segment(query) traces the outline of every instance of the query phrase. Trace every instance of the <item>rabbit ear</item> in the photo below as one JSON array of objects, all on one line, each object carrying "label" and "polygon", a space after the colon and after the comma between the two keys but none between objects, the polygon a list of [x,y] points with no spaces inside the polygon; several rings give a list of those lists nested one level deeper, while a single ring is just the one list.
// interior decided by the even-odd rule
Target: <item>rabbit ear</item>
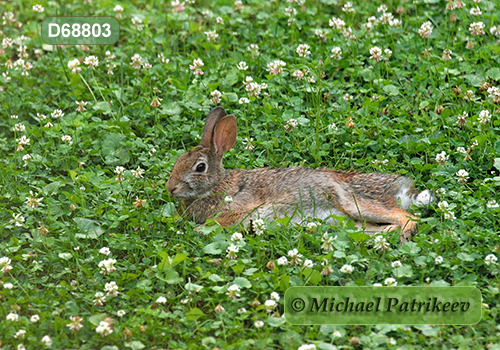
[{"label": "rabbit ear", "polygon": [[223,154],[233,147],[234,143],[235,144],[237,132],[237,126],[236,119],[234,115],[228,115],[219,120],[215,125],[214,136],[213,140],[216,154],[222,157]]},{"label": "rabbit ear", "polygon": [[203,132],[200,143],[200,145],[206,148],[211,148],[213,143],[212,142],[213,137],[214,129],[217,123],[220,119],[224,117],[225,113],[224,108],[220,107],[217,107],[211,111],[208,115],[205,124]]}]

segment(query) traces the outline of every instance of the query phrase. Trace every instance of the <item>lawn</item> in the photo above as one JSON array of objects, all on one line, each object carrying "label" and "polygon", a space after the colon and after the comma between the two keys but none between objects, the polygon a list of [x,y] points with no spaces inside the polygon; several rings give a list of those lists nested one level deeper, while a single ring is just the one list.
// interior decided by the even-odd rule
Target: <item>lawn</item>
[{"label": "lawn", "polygon": [[[0,99],[0,349],[332,349],[500,349],[500,193],[500,1],[448,1],[430,0],[373,2],[325,0],[251,1],[122,1],[92,0],[69,2],[20,0],[1,2]],[[412,242],[399,245],[399,231],[368,237],[346,219],[336,226],[312,219],[300,227],[284,218],[245,228],[238,226],[224,229],[211,220],[202,228],[183,215],[178,201],[168,195],[166,184],[178,156],[199,143],[207,113],[219,105],[238,120],[237,144],[223,157],[226,169],[298,166],[402,174],[414,180],[416,188],[433,190],[438,199],[429,206],[409,209],[421,220]],[[476,325],[295,326],[283,318],[285,290],[293,286],[381,286],[475,286],[483,293],[482,320]],[[120,22],[120,38],[114,45],[47,45],[40,36],[41,21],[50,16],[113,16]]]}]

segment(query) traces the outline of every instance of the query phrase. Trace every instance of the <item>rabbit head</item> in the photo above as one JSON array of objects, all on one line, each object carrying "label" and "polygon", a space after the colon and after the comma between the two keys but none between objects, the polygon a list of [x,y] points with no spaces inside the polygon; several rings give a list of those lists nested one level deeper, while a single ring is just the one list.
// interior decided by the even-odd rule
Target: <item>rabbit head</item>
[{"label": "rabbit head", "polygon": [[224,177],[226,172],[222,164],[222,159],[225,152],[232,148],[235,142],[237,131],[236,118],[232,115],[225,116],[225,110],[221,107],[217,107],[208,114],[201,139],[200,145],[189,151],[178,158],[175,164],[170,177],[167,183],[167,187],[170,195],[178,199],[190,201],[207,195],[213,192]]}]

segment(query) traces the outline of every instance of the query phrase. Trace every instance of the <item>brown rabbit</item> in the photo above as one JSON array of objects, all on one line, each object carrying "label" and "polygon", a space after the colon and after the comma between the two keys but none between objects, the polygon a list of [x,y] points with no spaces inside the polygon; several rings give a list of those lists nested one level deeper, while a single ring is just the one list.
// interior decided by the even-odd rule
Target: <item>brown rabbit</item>
[{"label": "brown rabbit", "polygon": [[[412,204],[420,206],[432,202],[434,198],[430,191],[416,192],[410,179],[403,176],[391,174],[346,172],[332,169],[314,169],[298,167],[286,168],[264,168],[248,170],[237,169],[226,172],[222,164],[223,155],[235,144],[237,131],[236,118],[232,115],[225,116],[223,107],[218,107],[209,112],[201,139],[200,145],[179,157],[175,164],[167,185],[170,195],[181,200],[182,205],[187,213],[192,216],[196,223],[203,224],[208,218],[214,218],[221,226],[228,226],[241,222],[246,225],[253,219],[260,218],[273,219],[277,217],[291,217],[293,222],[302,222],[307,216],[336,223],[335,217],[347,216],[357,221],[358,228],[361,221],[366,221],[368,229],[377,231],[401,228],[400,243],[410,240],[417,227],[416,217],[404,210]],[[226,196],[232,197],[232,201],[225,201]],[[384,227],[372,224],[391,224]]]}]

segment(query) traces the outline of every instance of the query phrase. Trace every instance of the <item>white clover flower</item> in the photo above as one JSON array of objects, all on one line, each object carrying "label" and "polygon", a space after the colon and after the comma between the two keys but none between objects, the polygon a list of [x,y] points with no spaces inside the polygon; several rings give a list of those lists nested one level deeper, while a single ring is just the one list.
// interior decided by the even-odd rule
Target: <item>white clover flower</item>
[{"label": "white clover flower", "polygon": [[295,17],[297,13],[297,10],[294,8],[290,6],[290,7],[285,8],[285,15],[289,17],[288,22],[288,26],[295,22]]},{"label": "white clover flower", "polygon": [[456,173],[456,178],[458,183],[460,184],[464,184],[466,183],[468,178],[469,178],[469,174],[466,170],[462,169]]},{"label": "white clover flower", "polygon": [[323,244],[322,244],[321,248],[327,252],[329,251],[333,251],[333,242],[337,237],[338,236],[332,237],[330,237],[327,232],[325,232],[322,237]]},{"label": "white clover flower", "polygon": [[487,265],[496,264],[498,260],[496,256],[492,254],[490,254],[485,257],[485,264]]},{"label": "white clover flower", "polygon": [[242,233],[238,232],[235,232],[231,237],[231,241],[238,242],[243,240],[243,236]]},{"label": "white clover flower", "polygon": [[301,57],[306,57],[310,55],[311,54],[310,47],[308,44],[300,44],[297,48],[296,50],[297,54]]},{"label": "white clover flower", "polygon": [[303,71],[299,70],[297,70],[292,73],[292,76],[297,78],[297,80],[301,80],[304,76],[304,75]]},{"label": "white clover flower", "polygon": [[337,131],[338,129],[338,128],[335,123],[331,123],[333,124],[329,124],[328,127],[329,130]]},{"label": "white clover flower", "polygon": [[492,86],[487,89],[488,95],[489,93],[489,98],[495,99],[500,98],[500,88],[499,88]]},{"label": "white clover flower", "polygon": [[384,49],[384,53],[385,55],[384,60],[389,60],[389,59],[392,55],[392,50],[388,49]]},{"label": "white clover flower", "polygon": [[237,254],[239,250],[239,247],[233,244],[231,244],[226,250],[227,254],[226,257],[230,259],[235,259],[237,258]]},{"label": "white clover flower", "polygon": [[19,339],[23,339],[26,333],[26,330],[20,329],[14,336],[14,338]]},{"label": "white clover flower", "polygon": [[496,200],[492,199],[494,200],[489,200],[486,205],[487,209],[488,208],[494,209],[499,207],[500,206],[496,201]]},{"label": "white clover flower", "polygon": [[440,264],[443,262],[443,257],[441,256],[437,256],[435,259],[435,264],[439,265]]},{"label": "white clover flower", "polygon": [[71,323],[66,324],[66,325],[72,332],[76,332],[82,328],[83,326],[83,319],[79,316],[69,316]]},{"label": "white clover flower", "polygon": [[384,13],[387,12],[388,9],[386,5],[384,4],[380,5],[377,9],[377,12],[381,13],[380,12]]},{"label": "white clover flower", "polygon": [[105,321],[101,321],[99,325],[96,329],[96,332],[102,335],[103,336],[107,336],[113,332],[113,331],[110,324],[109,323]]},{"label": "white clover flower", "polygon": [[36,12],[40,13],[44,12],[44,7],[42,5],[36,4],[38,5],[33,5],[33,7],[32,7],[34,12]]},{"label": "white clover flower", "polygon": [[52,118],[60,118],[64,116],[64,114],[61,109],[58,109],[54,110],[51,114]]},{"label": "white clover flower", "polygon": [[143,58],[138,54],[134,54],[131,58],[131,63],[130,63],[133,67],[135,69],[140,69],[144,62]]},{"label": "white clover flower", "polygon": [[61,140],[64,142],[66,142],[71,145],[73,143],[72,141],[72,137],[69,135],[65,135],[61,137]]},{"label": "white clover flower", "polygon": [[288,257],[291,259],[290,262],[291,265],[298,265],[302,263],[302,259],[303,255],[297,252],[299,251],[295,248],[293,249],[288,251]]},{"label": "white clover flower", "polygon": [[170,61],[170,59],[166,58],[165,57],[163,53],[159,53],[161,54],[158,54],[158,57],[162,63],[169,63]]},{"label": "white clover flower", "polygon": [[137,169],[133,170],[131,170],[132,175],[137,178],[142,178],[145,172],[144,173],[144,169],[140,168],[140,166],[138,166]]},{"label": "white clover flower", "polygon": [[227,288],[227,292],[226,294],[231,298],[236,298],[240,296],[240,288],[235,283]]},{"label": "white clover flower", "polygon": [[216,41],[219,35],[215,32],[217,31],[215,30],[211,31],[208,31],[203,33],[207,36],[207,40],[210,42],[211,41]]},{"label": "white clover flower", "polygon": [[447,160],[448,160],[449,156],[450,155],[447,155],[445,151],[441,151],[443,152],[437,154],[435,160],[436,158],[436,162],[441,165],[445,165]]},{"label": "white clover flower", "polygon": [[280,257],[277,261],[277,264],[282,266],[284,265],[288,265],[288,259],[284,256]]},{"label": "white clover flower", "polygon": [[242,307],[243,308],[240,308],[237,310],[238,314],[242,314],[247,312],[247,310],[246,309]]},{"label": "white clover flower", "polygon": [[240,104],[245,104],[250,103],[250,100],[248,98],[244,97],[242,98],[240,98],[238,102]]},{"label": "white clover flower", "polygon": [[470,31],[472,35],[481,35],[485,34],[485,30],[484,32],[485,26],[483,22],[473,22],[475,23],[471,23],[469,27],[469,31]]},{"label": "white clover flower", "polygon": [[270,299],[265,301],[264,305],[266,309],[266,312],[270,313],[271,312],[272,312],[275,307],[276,309],[277,304],[275,300]]},{"label": "white clover flower", "polygon": [[173,9],[174,12],[181,12],[185,10],[185,5],[187,1],[185,1],[175,0],[171,2],[171,4],[174,8]]},{"label": "white clover flower", "polygon": [[222,95],[220,91],[216,90],[215,90],[210,93],[210,94],[212,97],[212,101],[216,104],[220,103],[221,101],[221,95]]},{"label": "white clover flower", "polygon": [[287,65],[286,64],[284,61],[280,60],[276,60],[274,61],[269,63],[267,66],[266,70],[268,70],[269,71],[271,75],[277,75],[282,73],[283,72],[283,68]]},{"label": "white clover flower", "polygon": [[311,233],[313,233],[317,231],[317,224],[313,222],[308,222],[306,226],[306,231],[307,231]]},{"label": "white clover flower", "polygon": [[7,257],[5,256],[0,258],[0,267],[2,268],[0,271],[3,271],[1,272],[6,273],[13,269],[12,268],[12,266],[10,266],[11,260]]},{"label": "white clover flower", "polygon": [[368,31],[369,30],[377,26],[378,25],[378,21],[376,17],[375,16],[371,16],[367,19],[367,23],[364,24],[364,25]]},{"label": "white clover flower", "polygon": [[490,34],[491,34],[498,37],[499,35],[500,37],[500,25],[498,26],[492,26],[490,29]]},{"label": "white clover flower", "polygon": [[166,297],[162,296],[161,296],[156,299],[156,303],[163,304],[165,304],[167,301]]},{"label": "white clover flower", "polygon": [[99,252],[99,253],[107,256],[111,254],[111,252],[109,248],[108,247],[104,247],[100,249]]},{"label": "white clover flower", "polygon": [[342,19],[334,17],[332,17],[329,21],[329,26],[335,29],[340,30],[344,29],[345,25],[345,23]]},{"label": "white clover flower", "polygon": [[24,127],[26,126],[20,123],[16,123],[13,129],[14,131],[23,132],[24,132],[26,128]]},{"label": "white clover flower", "polygon": [[432,33],[433,27],[431,22],[429,21],[427,21],[422,24],[419,30],[419,35],[424,38],[429,38]]},{"label": "white clover flower", "polygon": [[341,267],[340,271],[345,274],[350,274],[354,271],[354,267],[352,265],[346,264]]},{"label": "white clover flower", "polygon": [[[16,225],[14,226],[22,227],[24,222],[25,222],[25,219],[20,213],[16,214],[13,213],[12,216],[15,218],[11,220],[10,219],[10,223]],[[23,156],[23,160],[25,160],[24,158]],[[0,266],[2,265],[0,262]]]},{"label": "white clover flower", "polygon": [[288,125],[293,128],[297,127],[298,123],[296,119],[290,119],[287,121],[287,125]]},{"label": "white clover flower", "polygon": [[254,322],[254,326],[257,328],[260,328],[264,326],[264,322],[260,320],[258,320]]},{"label": "white clover flower", "polygon": [[444,213],[444,218],[447,220],[452,220],[452,221],[456,219],[454,212],[450,211],[448,211]]},{"label": "white clover flower", "polygon": [[312,260],[308,259],[307,258],[304,262],[303,266],[305,267],[303,268],[313,268],[314,266],[314,264]]},{"label": "white clover flower", "polygon": [[116,314],[117,314],[118,317],[123,317],[126,313],[126,311],[124,310],[118,310]]},{"label": "white clover flower", "polygon": [[138,31],[142,31],[144,29],[144,25],[142,24],[143,20],[136,16],[134,16],[131,20],[132,24]]},{"label": "white clover flower", "polygon": [[50,347],[52,345],[52,341],[50,337],[47,335],[45,335],[41,340],[41,341],[45,346]]},{"label": "white clover flower", "polygon": [[240,61],[237,66],[238,69],[241,70],[247,70],[249,68],[246,62],[242,61]]},{"label": "white clover flower", "polygon": [[116,296],[118,293],[118,288],[119,288],[115,281],[111,281],[113,282],[106,283],[105,286],[104,291],[107,292],[107,296]]},{"label": "white clover flower", "polygon": [[382,51],[379,47],[375,46],[376,47],[373,47],[369,50],[370,54],[370,59],[372,59],[376,61],[381,61]]},{"label": "white clover flower", "polygon": [[438,207],[443,211],[449,210],[448,209],[449,205],[447,201],[441,201],[438,203]]},{"label": "white clover flower", "polygon": [[321,40],[323,41],[326,40],[327,34],[328,33],[321,29],[314,29],[313,31],[316,36]]},{"label": "white clover flower", "polygon": [[194,74],[203,75],[204,73],[201,69],[204,65],[203,61],[200,59],[194,59],[193,62],[193,64],[189,66],[191,70],[195,71],[192,73]]},{"label": "white clover flower", "polygon": [[253,144],[253,138],[247,139],[249,138],[245,138],[242,142],[243,145],[245,145],[245,149],[248,150],[252,150],[256,147]]},{"label": "white clover flower", "polygon": [[36,198],[38,194],[34,194],[33,191],[30,191],[30,193],[31,197],[26,197],[26,202],[25,202],[28,206],[29,207],[33,209],[38,207],[43,199],[45,197],[37,198]]},{"label": "white clover flower", "polygon": [[331,49],[332,54],[333,55],[329,56],[335,60],[340,60],[342,57],[342,49],[339,47],[335,47]]},{"label": "white clover flower", "polygon": [[40,319],[39,315],[35,314],[36,315],[31,316],[30,321],[33,323],[35,323],[39,321]]},{"label": "white clover flower", "polygon": [[4,289],[13,289],[13,284],[11,283],[4,283],[3,286]]},{"label": "white clover flower", "polygon": [[88,66],[90,69],[94,69],[99,65],[99,61],[97,57],[93,55],[89,56],[84,59],[84,64]]},{"label": "white clover flower", "polygon": [[491,119],[491,115],[489,111],[487,110],[483,110],[479,113],[478,122],[483,125],[484,125],[488,123]]},{"label": "white clover flower", "polygon": [[116,262],[116,260],[114,259],[106,259],[108,260],[103,260],[99,262],[98,266],[101,270],[100,269],[100,273],[105,275],[115,271],[117,269],[113,266]]},{"label": "white clover flower", "polygon": [[457,147],[457,150],[455,150],[459,153],[465,154],[467,153],[465,148],[463,147]]},{"label": "white clover flower", "polygon": [[260,55],[259,54],[259,46],[256,44],[250,44],[248,48],[249,51],[251,51],[251,55],[254,56]]},{"label": "white clover flower", "polygon": [[263,234],[265,229],[266,229],[264,221],[261,219],[257,219],[252,221],[252,227],[255,233],[255,234],[259,236]]},{"label": "white clover flower", "polygon": [[122,166],[117,166],[114,171],[115,173],[115,174],[119,175],[123,175],[125,171],[125,168]]},{"label": "white clover flower", "polygon": [[470,10],[470,14],[474,16],[478,16],[482,15],[482,12],[479,7],[476,6],[476,7],[471,8]]},{"label": "white clover flower", "polygon": [[349,13],[353,13],[357,11],[353,8],[353,4],[350,2],[346,2],[343,7],[342,10],[344,12]]},{"label": "white clover flower", "polygon": [[12,46],[14,42],[13,39],[7,37],[2,39],[2,47],[5,49]]},{"label": "white clover flower", "polygon": [[[390,18],[388,22],[389,24],[389,26],[393,27],[397,27],[402,25],[402,24],[401,20],[400,20],[396,18]],[[382,17],[384,17],[383,15]],[[391,15],[392,17],[392,14]]]},{"label": "white clover flower", "polygon": [[387,241],[386,238],[380,235],[379,235],[374,238],[374,243],[373,247],[377,250],[384,250],[388,249],[390,245]]},{"label": "white clover flower", "polygon": [[390,277],[391,278],[387,278],[384,280],[384,284],[388,286],[397,286],[397,282],[394,278]]},{"label": "white clover flower", "polygon": [[10,313],[6,316],[6,320],[8,321],[17,322],[19,319],[19,315],[16,313],[12,312]]},{"label": "white clover flower", "polygon": [[271,299],[276,300],[274,301],[279,301],[280,299],[280,297],[278,293],[274,292],[273,291],[270,295]]},{"label": "white clover flower", "polygon": [[398,260],[393,262],[391,263],[393,264],[391,264],[393,268],[397,268],[402,266],[402,263]]}]

